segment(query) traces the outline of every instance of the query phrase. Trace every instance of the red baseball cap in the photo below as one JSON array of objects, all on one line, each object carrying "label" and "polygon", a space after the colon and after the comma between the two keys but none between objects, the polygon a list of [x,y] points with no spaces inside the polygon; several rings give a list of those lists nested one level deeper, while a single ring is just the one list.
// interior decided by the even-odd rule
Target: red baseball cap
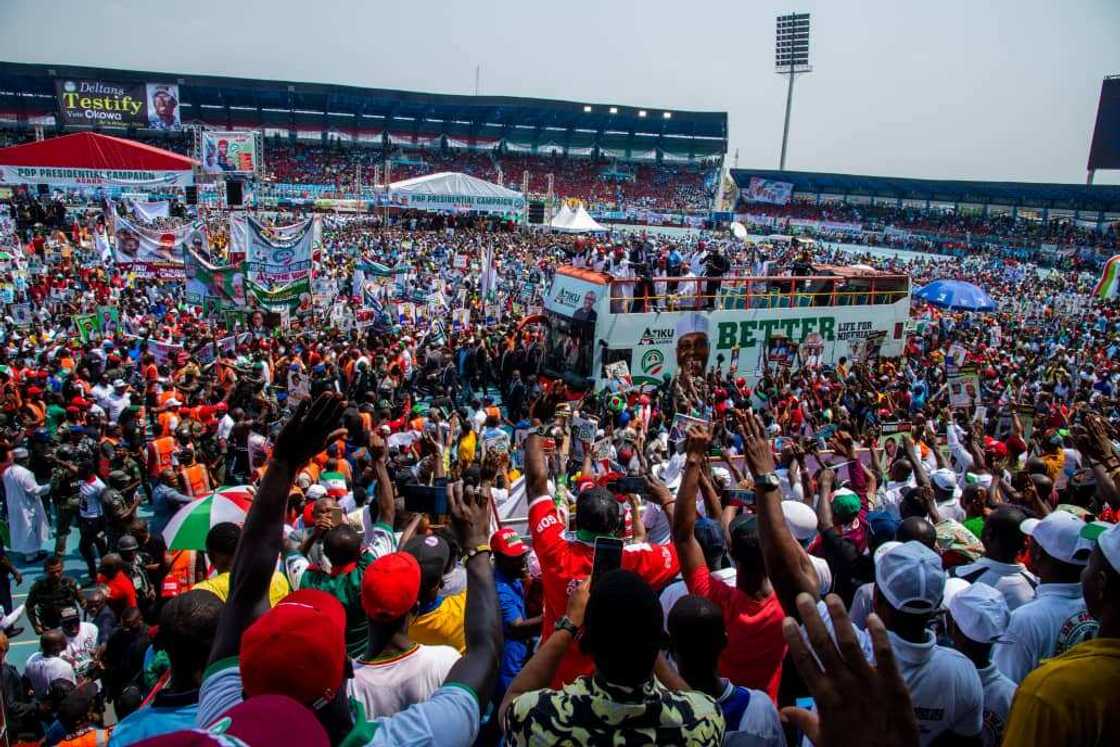
[{"label": "red baseball cap", "polygon": [[240,667],[245,693],[250,697],[267,694],[286,695],[312,708],[318,708],[330,701],[344,684],[346,656],[345,641],[345,610],[336,597],[324,591],[305,589],[291,593],[247,628],[242,637],[240,653]]},{"label": "red baseball cap", "polygon": [[489,543],[493,552],[503,556],[513,558],[520,557],[528,553],[529,549],[515,529],[511,527],[505,527],[492,534]]},{"label": "red baseball cap", "polygon": [[36,386],[28,387],[27,392],[28,396],[34,397],[43,394],[42,389]]},{"label": "red baseball cap", "polygon": [[399,551],[380,557],[367,567],[363,575],[361,586],[361,601],[363,610],[370,619],[386,622],[399,619],[415,607],[419,594],[421,578],[420,566],[416,558],[410,553]]},{"label": "red baseball cap", "polygon": [[232,744],[260,747],[282,744],[309,745],[313,747],[327,747],[330,743],[325,730],[311,711],[291,698],[279,695],[261,695],[242,702],[230,709],[205,729],[185,729],[146,739],[135,744],[145,747],[227,747]]}]

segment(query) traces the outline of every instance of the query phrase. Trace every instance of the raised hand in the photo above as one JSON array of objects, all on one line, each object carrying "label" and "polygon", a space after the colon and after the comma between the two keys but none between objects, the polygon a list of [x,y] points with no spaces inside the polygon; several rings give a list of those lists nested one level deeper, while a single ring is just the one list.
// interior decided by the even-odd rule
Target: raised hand
[{"label": "raised hand", "polygon": [[489,508],[486,496],[469,485],[464,486],[461,482],[448,486],[448,495],[453,525],[461,547],[467,550],[487,543],[489,528]]},{"label": "raised hand", "polygon": [[876,662],[874,666],[867,661],[842,602],[836,595],[828,595],[826,602],[835,633],[833,640],[810,595],[803,593],[797,596],[796,606],[804,625],[809,644],[794,620],[788,616],[783,623],[783,632],[795,665],[814,699],[818,713],[788,706],[781,711],[782,719],[798,726],[816,747],[857,744],[867,747],[911,747],[919,744],[917,722],[907,686],[899,673],[885,628],[877,615],[871,614],[867,620]]},{"label": "raised hand", "polygon": [[711,433],[707,427],[699,424],[695,424],[690,426],[687,432],[686,452],[691,455],[706,456],[711,440]]},{"label": "raised hand", "polygon": [[346,402],[335,392],[324,392],[312,402],[304,401],[283,427],[277,437],[273,449],[273,459],[285,461],[294,466],[301,466],[326,448],[328,444],[346,434],[346,428],[337,428]]},{"label": "raised hand", "polygon": [[770,473],[775,470],[775,464],[771,447],[761,420],[756,415],[744,415],[739,419],[743,429],[744,443],[744,456],[746,463],[755,480],[761,475]]}]

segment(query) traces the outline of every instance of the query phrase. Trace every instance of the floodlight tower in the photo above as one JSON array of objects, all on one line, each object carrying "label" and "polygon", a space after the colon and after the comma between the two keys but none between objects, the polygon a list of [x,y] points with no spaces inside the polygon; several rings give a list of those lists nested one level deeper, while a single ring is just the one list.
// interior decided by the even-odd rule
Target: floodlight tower
[{"label": "floodlight tower", "polygon": [[788,76],[787,98],[779,168],[785,170],[787,146],[795,74],[811,72],[812,68],[809,64],[810,13],[794,13],[776,17],[775,73]]}]

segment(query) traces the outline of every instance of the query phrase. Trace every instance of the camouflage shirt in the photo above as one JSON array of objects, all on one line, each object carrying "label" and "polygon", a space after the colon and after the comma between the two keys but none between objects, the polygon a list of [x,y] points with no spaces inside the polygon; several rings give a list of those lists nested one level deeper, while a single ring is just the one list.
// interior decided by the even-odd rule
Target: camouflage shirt
[{"label": "camouflage shirt", "polygon": [[531,745],[668,744],[679,745],[721,745],[724,736],[725,721],[720,708],[712,698],[699,692],[679,692],[670,690],[652,678],[640,688],[629,688],[607,683],[596,675],[581,676],[560,690],[545,689],[524,693],[515,699],[505,714],[506,744],[516,747]]}]

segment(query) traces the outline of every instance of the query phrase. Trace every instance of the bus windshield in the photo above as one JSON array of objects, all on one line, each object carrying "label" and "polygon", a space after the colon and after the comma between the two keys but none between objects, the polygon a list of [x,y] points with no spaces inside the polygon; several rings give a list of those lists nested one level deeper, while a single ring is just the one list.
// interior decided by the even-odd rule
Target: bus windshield
[{"label": "bus windshield", "polygon": [[553,375],[561,375],[569,372],[585,378],[592,377],[594,326],[594,319],[578,320],[547,310],[548,329],[546,357],[544,363],[544,368]]}]

